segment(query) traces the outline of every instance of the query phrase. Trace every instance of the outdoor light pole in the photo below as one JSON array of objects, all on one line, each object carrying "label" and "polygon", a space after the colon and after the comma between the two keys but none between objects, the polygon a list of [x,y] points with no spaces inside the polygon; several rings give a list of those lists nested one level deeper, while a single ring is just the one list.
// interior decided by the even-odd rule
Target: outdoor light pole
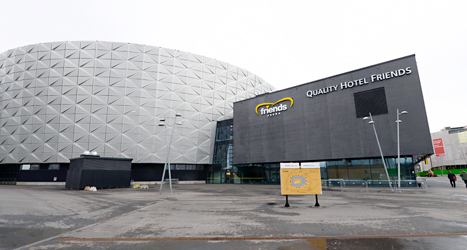
[{"label": "outdoor light pole", "polygon": [[401,191],[400,174],[400,138],[399,125],[402,121],[399,119],[399,115],[403,114],[407,114],[408,113],[407,111],[403,111],[399,113],[399,109],[397,109],[397,121],[396,119],[397,127],[397,135],[398,153],[398,189],[399,193]]},{"label": "outdoor light pole", "polygon": [[393,193],[393,190],[389,176],[385,162],[384,158],[380,144],[376,130],[373,119],[372,118],[371,113],[369,113],[369,117],[364,117],[363,119],[365,120],[370,119],[369,125],[370,124],[372,124],[374,129],[375,134],[377,142],[381,156],[383,164],[387,177],[389,185],[390,188]]},{"label": "outdoor light pole", "polygon": [[463,156],[465,162],[467,163],[467,160],[463,151],[461,147],[459,149],[460,154]]},{"label": "outdoor light pole", "polygon": [[437,166],[440,162],[441,164],[437,167],[439,167],[441,172],[441,176],[443,176],[443,163],[444,163],[443,159],[439,159],[441,160],[441,162],[437,161],[439,160],[435,158],[434,157],[433,162],[434,160]]},{"label": "outdoor light pole", "polygon": [[[182,123],[180,122],[176,122],[176,118],[181,116],[181,114],[177,113],[176,114],[173,120],[172,129],[172,133],[168,142],[167,147],[167,154],[166,161],[164,165],[164,168],[161,181],[160,189],[159,193],[161,194],[163,186],[165,175],[166,169],[168,169],[169,180],[170,192],[172,195],[172,188],[171,171],[169,158],[171,145],[174,132],[175,128],[175,125],[182,125]],[[169,126],[166,124],[165,119],[161,119],[160,121],[162,121],[157,125],[160,126],[165,126],[166,138],[167,140],[167,130]]]}]

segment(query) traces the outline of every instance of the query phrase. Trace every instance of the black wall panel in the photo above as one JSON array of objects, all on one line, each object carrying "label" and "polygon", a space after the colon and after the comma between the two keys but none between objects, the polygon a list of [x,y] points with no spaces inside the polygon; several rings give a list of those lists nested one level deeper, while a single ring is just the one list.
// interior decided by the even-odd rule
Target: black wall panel
[{"label": "black wall panel", "polygon": [[22,182],[52,182],[54,181],[54,177],[57,177],[57,182],[62,182],[66,181],[67,171],[68,170],[29,170],[27,171],[19,171],[18,173],[18,177],[17,181]]},{"label": "black wall panel", "polygon": [[356,113],[356,118],[361,118],[369,116],[370,112],[374,116],[376,115],[387,114],[388,112],[386,97],[384,87],[379,88],[358,92],[354,93],[354,98]]},{"label": "black wall panel", "polygon": [[82,189],[88,186],[94,186],[98,188],[130,187],[131,179],[131,158],[114,158],[100,157],[85,155],[83,155],[79,158],[70,159],[70,166],[66,178],[66,188],[78,189]]}]

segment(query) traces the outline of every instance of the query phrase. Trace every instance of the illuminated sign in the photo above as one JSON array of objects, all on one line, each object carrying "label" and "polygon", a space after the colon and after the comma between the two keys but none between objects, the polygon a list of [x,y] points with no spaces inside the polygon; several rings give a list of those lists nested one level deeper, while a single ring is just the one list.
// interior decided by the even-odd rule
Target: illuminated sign
[{"label": "illuminated sign", "polygon": [[308,90],[306,93],[307,97],[311,98],[315,96],[321,95],[337,91],[338,89],[342,90],[359,86],[365,85],[369,83],[377,82],[393,78],[411,74],[413,72],[409,66],[405,68],[399,69],[379,74],[373,74],[368,78],[362,78],[344,82],[334,85],[318,89],[312,90]]},{"label": "illuminated sign", "polygon": [[320,167],[319,163],[302,163],[301,165],[298,163],[281,163],[281,191],[282,195],[297,195],[318,194],[322,194],[321,181],[320,171]]},{"label": "illuminated sign", "polygon": [[[281,112],[285,111],[290,107],[292,107],[294,102],[292,98],[288,97],[281,99],[274,103],[262,103],[258,105],[257,105],[255,110],[257,114],[265,115],[268,117],[276,116],[281,114]],[[290,106],[287,106],[287,103],[283,103],[286,101],[290,101]]]}]

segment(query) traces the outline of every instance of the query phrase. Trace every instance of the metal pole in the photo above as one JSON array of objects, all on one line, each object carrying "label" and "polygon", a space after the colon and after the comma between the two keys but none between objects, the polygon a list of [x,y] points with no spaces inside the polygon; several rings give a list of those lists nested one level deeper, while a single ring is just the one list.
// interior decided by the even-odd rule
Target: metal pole
[{"label": "metal pole", "polygon": [[461,147],[459,147],[459,149],[466,163],[467,163],[467,160],[463,151]]},{"label": "metal pole", "polygon": [[382,151],[378,137],[376,130],[373,119],[372,118],[371,113],[369,113],[371,121],[373,122],[372,124],[374,129],[375,134],[377,141],[381,156],[383,163],[384,168],[386,173],[389,184],[389,186],[392,192],[393,192],[393,190],[389,176],[385,162]]},{"label": "metal pole", "polygon": [[165,163],[164,166],[163,174],[162,175],[162,179],[161,181],[159,193],[161,194],[162,190],[162,188],[165,176],[166,169],[167,163]]},{"label": "metal pole", "polygon": [[441,172],[441,176],[443,176],[443,165],[444,161],[441,159],[440,158],[441,162],[441,167],[440,165]]},{"label": "metal pole", "polygon": [[[168,147],[167,152],[166,163],[165,161],[164,168],[161,183],[160,189],[159,193],[161,194],[163,186],[165,175],[165,173],[168,167],[169,180],[170,192],[172,195],[172,183],[171,176],[170,157],[169,159],[170,154],[170,150],[176,122],[177,114],[176,114],[174,118],[173,124],[172,127],[172,133],[167,146]],[[167,133],[167,129],[170,128],[168,127],[164,120],[164,125],[166,129],[165,131],[166,133],[166,139],[168,135]]]},{"label": "metal pole", "polygon": [[401,191],[400,174],[400,142],[399,125],[400,122],[399,117],[399,109],[397,109],[397,121],[396,119],[397,127],[397,133],[398,151],[398,189],[399,193]]},{"label": "metal pole", "polygon": [[290,207],[289,203],[288,202],[288,195],[286,195],[286,203],[284,207]]},{"label": "metal pole", "polygon": [[175,128],[175,121],[177,116],[175,116],[172,128],[172,132],[169,145],[168,153],[167,158],[168,166],[169,180],[170,192],[172,195],[172,187],[171,172],[170,161],[169,157],[170,149],[174,132]]},{"label": "metal pole", "polygon": [[433,168],[433,160],[431,158],[431,154],[430,157],[430,167],[431,165],[430,170],[434,169]]},{"label": "metal pole", "polygon": [[[161,181],[160,189],[159,193],[161,194],[164,181],[165,175],[166,170],[168,161],[169,160],[168,155],[169,157],[169,151],[167,154],[166,162],[165,160],[164,168]],[[165,123],[165,120],[164,122],[165,131],[166,137],[166,141],[167,139],[167,127]],[[170,148],[169,146],[168,150],[168,152]]]}]

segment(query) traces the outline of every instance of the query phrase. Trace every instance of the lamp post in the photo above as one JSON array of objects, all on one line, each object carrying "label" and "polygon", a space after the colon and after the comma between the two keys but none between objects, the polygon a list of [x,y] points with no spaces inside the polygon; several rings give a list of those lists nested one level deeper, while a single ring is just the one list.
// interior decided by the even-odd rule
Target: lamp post
[{"label": "lamp post", "polygon": [[439,162],[438,159],[434,158],[433,160],[436,164],[435,165],[440,168],[441,174],[439,175],[443,176],[443,163],[444,163],[443,159],[439,159],[441,160]]},{"label": "lamp post", "polygon": [[375,134],[377,142],[381,156],[383,164],[388,181],[391,192],[393,192],[393,190],[389,176],[385,162],[384,158],[380,144],[376,130],[374,123],[375,123],[372,118],[371,113],[369,113],[369,117],[365,117],[362,119],[366,120],[370,119],[369,124],[372,124],[374,129]]},{"label": "lamp post", "polygon": [[397,135],[398,153],[398,189],[399,193],[401,191],[400,174],[400,140],[399,125],[402,121],[399,119],[399,115],[403,114],[407,114],[409,112],[405,111],[399,112],[399,109],[397,109],[397,121],[396,119],[397,127]]},{"label": "lamp post", "polygon": [[171,145],[174,132],[175,128],[175,125],[182,125],[182,123],[180,122],[176,122],[176,118],[181,116],[181,114],[177,113],[176,113],[175,117],[174,117],[172,126],[168,126],[166,123],[165,119],[161,119],[160,121],[162,121],[157,125],[160,126],[165,126],[166,128],[165,133],[166,131],[166,140],[167,138],[167,131],[168,127],[172,127],[172,133],[168,142],[167,147],[167,154],[166,161],[164,165],[164,168],[161,181],[160,189],[159,193],[161,194],[165,176],[166,169],[168,169],[169,180],[170,192],[172,195],[172,188],[171,171],[169,158]]},{"label": "lamp post", "polygon": [[459,147],[459,152],[463,157],[465,162],[467,163],[467,160],[463,151],[461,147]]}]

